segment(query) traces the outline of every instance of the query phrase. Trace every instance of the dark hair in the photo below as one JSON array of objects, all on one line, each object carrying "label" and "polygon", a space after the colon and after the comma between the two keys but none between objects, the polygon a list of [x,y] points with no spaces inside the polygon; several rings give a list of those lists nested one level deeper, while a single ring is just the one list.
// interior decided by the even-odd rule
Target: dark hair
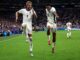
[{"label": "dark hair", "polygon": [[51,3],[47,3],[46,6],[51,6]]}]

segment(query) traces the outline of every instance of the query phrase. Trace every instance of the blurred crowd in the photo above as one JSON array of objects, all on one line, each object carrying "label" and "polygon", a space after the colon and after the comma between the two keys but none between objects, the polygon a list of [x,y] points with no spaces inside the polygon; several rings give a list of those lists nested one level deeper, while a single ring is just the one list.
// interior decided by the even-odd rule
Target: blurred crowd
[{"label": "blurred crowd", "polygon": [[4,19],[0,18],[0,36],[7,35],[8,36],[12,34],[20,34],[22,30],[20,24],[18,24],[12,21],[8,20],[4,18],[2,18]]},{"label": "blurred crowd", "polygon": [[[66,24],[69,20],[72,24],[72,28],[80,28],[80,15],[79,17],[80,8],[75,8],[77,9],[73,8],[66,8],[62,7],[64,8],[56,8],[57,12],[59,16],[59,19],[58,17],[57,22],[58,28],[66,28]],[[16,24],[15,21],[15,14],[11,15],[7,14],[9,15],[6,15],[2,16],[4,15],[0,16],[0,35],[6,34],[5,33],[6,31],[8,35],[13,34],[18,34],[22,32],[21,25],[22,19],[21,15],[18,22]],[[33,19],[33,30],[37,29],[35,30],[40,31],[38,30],[42,31],[46,30],[46,23],[47,21],[45,11],[46,10],[40,9],[37,10],[36,8],[36,10],[38,17],[37,19]]]}]

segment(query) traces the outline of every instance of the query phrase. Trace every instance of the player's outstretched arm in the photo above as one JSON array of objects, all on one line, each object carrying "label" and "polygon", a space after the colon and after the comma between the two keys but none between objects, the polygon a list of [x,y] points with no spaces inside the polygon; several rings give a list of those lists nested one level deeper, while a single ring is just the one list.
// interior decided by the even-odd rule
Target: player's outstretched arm
[{"label": "player's outstretched arm", "polygon": [[34,9],[32,9],[33,13],[33,15],[36,19],[38,17]]},{"label": "player's outstretched arm", "polygon": [[56,17],[56,18],[60,18],[59,17],[56,11],[53,13]]},{"label": "player's outstretched arm", "polygon": [[37,18],[38,17],[35,11],[34,16]]},{"label": "player's outstretched arm", "polygon": [[17,10],[16,15],[16,22],[17,22],[19,14]]},{"label": "player's outstretched arm", "polygon": [[[56,11],[52,14],[55,15],[56,18],[60,18],[59,17]],[[55,23],[57,23],[57,20],[55,20]]]}]

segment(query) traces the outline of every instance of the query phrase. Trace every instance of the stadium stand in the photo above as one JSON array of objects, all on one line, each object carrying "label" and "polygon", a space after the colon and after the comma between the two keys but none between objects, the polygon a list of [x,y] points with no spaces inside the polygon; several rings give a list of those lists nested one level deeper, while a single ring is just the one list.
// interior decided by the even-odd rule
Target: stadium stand
[{"label": "stadium stand", "polygon": [[[37,25],[36,28],[42,30],[47,30],[45,29],[46,25],[46,20],[45,9],[44,11],[45,7],[45,4],[50,3],[52,3],[50,4],[56,8],[59,15],[60,16],[58,20],[58,29],[62,30],[66,28],[65,27],[66,22],[71,21],[73,24],[73,28],[80,28],[80,18],[79,14],[80,10],[80,1],[79,0],[75,1],[77,0],[69,0],[71,1],[65,0],[66,1],[62,0],[63,1],[55,0],[32,0],[34,9],[37,11],[38,19],[37,20],[33,19],[33,26]],[[25,4],[25,2],[28,0],[12,0],[14,1],[10,0],[6,0],[8,1],[2,0],[0,0],[0,35],[3,36],[1,35],[5,32],[3,31],[7,32],[6,31],[10,33],[11,32],[12,33],[16,33],[14,34],[18,33],[22,33],[20,32],[22,31],[20,26],[21,24],[20,25],[22,18],[22,17],[18,19],[20,20],[17,25],[15,22],[15,12],[21,8],[23,8]],[[16,28],[18,29],[15,29]]]}]

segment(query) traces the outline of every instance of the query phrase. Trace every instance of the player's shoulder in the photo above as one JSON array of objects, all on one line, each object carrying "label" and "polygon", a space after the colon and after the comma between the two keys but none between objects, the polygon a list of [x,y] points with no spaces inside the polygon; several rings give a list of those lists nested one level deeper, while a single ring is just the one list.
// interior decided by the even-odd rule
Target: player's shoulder
[{"label": "player's shoulder", "polygon": [[51,10],[54,10],[55,8],[56,7],[51,7]]},{"label": "player's shoulder", "polygon": [[44,10],[47,11],[47,8]]},{"label": "player's shoulder", "polygon": [[27,11],[23,8],[21,8],[18,12],[22,14],[24,14],[25,11]]},{"label": "player's shoulder", "polygon": [[27,10],[24,8],[20,9],[23,10]]},{"label": "player's shoulder", "polygon": [[55,9],[55,7],[50,8],[53,9]]},{"label": "player's shoulder", "polygon": [[19,9],[23,11],[27,9],[24,8]]},{"label": "player's shoulder", "polygon": [[56,11],[55,7],[51,7],[51,11],[53,12]]},{"label": "player's shoulder", "polygon": [[48,8],[44,9],[47,10],[47,9]]}]

